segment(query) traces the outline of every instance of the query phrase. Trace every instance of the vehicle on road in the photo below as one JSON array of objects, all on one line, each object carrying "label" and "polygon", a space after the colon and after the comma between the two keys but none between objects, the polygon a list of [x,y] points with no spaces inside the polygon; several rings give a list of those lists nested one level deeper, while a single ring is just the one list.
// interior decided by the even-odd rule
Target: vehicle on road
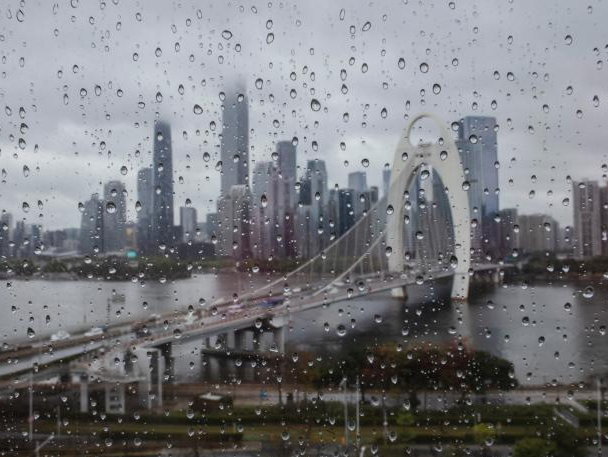
[{"label": "vehicle on road", "polygon": [[59,330],[59,331],[52,335],[51,334],[50,340],[53,341],[61,341],[69,339],[71,335],[66,331],[64,330]]},{"label": "vehicle on road", "polygon": [[104,329],[100,327],[92,327],[91,329],[84,333],[84,336],[87,337],[91,337],[103,335],[104,331]]}]

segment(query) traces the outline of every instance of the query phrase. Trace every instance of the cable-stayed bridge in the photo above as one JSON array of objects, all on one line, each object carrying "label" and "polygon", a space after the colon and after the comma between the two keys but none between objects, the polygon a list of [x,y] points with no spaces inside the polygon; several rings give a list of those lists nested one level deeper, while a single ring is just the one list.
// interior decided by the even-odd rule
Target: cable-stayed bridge
[{"label": "cable-stayed bridge", "polygon": [[[285,338],[284,331],[291,314],[316,307],[389,290],[397,297],[407,298],[407,287],[453,276],[451,295],[452,300],[464,300],[468,297],[470,277],[476,272],[489,271],[497,281],[504,265],[471,262],[471,228],[469,204],[465,176],[457,149],[444,125],[431,114],[422,114],[412,119],[404,130],[394,155],[391,171],[391,180],[388,194],[370,209],[346,232],[326,248],[294,270],[250,293],[216,301],[211,307],[136,323],[126,324],[113,328],[103,336],[89,337],[77,336],[52,346],[42,341],[12,354],[8,351],[1,354],[0,377],[31,371],[34,364],[42,365],[106,348],[109,354],[122,354],[111,358],[123,360],[125,351],[160,351],[169,361],[172,343],[196,339],[205,340],[204,346],[220,350],[255,351],[260,349],[261,333],[272,334],[271,350],[282,353]],[[411,259],[406,255],[404,237],[407,220],[406,213],[411,204],[408,190],[419,175],[428,174],[431,168],[440,175],[445,188],[451,214],[452,247],[439,259]],[[441,129],[441,138],[436,144],[412,145],[409,136],[414,123],[425,117],[433,119]],[[115,380],[126,370],[123,363],[116,374],[103,365],[98,367],[96,376]]]}]

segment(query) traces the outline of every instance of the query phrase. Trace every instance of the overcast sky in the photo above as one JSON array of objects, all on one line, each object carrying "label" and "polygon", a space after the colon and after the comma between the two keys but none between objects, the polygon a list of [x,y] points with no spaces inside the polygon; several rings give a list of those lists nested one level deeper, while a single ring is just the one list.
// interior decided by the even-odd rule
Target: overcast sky
[{"label": "overcast sky", "polygon": [[[551,212],[562,224],[571,223],[572,207],[561,204],[572,190],[567,176],[603,181],[602,164],[608,163],[605,146],[608,97],[608,2],[526,1],[345,1],[265,2],[125,1],[27,1],[5,0],[0,3],[0,208],[50,229],[80,225],[79,203],[101,189],[105,181],[118,178],[127,183],[130,219],[135,219],[136,171],[151,162],[152,123],[158,115],[170,121],[173,139],[176,211],[189,197],[201,215],[214,210],[219,188],[219,137],[221,130],[221,94],[236,78],[246,82],[250,106],[252,160],[269,160],[275,141],[297,137],[299,166],[315,156],[327,161],[331,184],[345,185],[348,172],[364,169],[360,161],[369,159],[368,184],[380,186],[382,166],[391,160],[399,135],[409,116],[424,110],[434,112],[448,124],[465,115],[489,115],[497,117],[501,207],[517,206],[522,213]],[[322,103],[319,112],[310,109],[313,97]],[[314,140],[320,145],[317,153],[310,147]],[[208,163],[202,158],[206,151],[212,156]],[[27,201],[31,209],[24,213],[22,204]],[[204,109],[196,115],[195,103]],[[261,90],[254,82],[263,79]]]}]

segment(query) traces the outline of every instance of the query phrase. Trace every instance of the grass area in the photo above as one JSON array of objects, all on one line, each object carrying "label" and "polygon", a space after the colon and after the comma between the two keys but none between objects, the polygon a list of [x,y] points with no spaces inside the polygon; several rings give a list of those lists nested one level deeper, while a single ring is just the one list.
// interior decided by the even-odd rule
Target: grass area
[{"label": "grass area", "polygon": [[[110,423],[102,422],[96,423],[71,422],[62,429],[62,434],[118,439],[132,439],[138,437],[144,440],[184,439],[199,438],[205,441],[220,442],[258,441],[267,442],[280,442],[286,440],[295,440],[302,437],[311,443],[333,443],[342,441],[344,432],[343,424],[307,426],[303,424],[288,424],[284,426],[277,424],[237,425],[228,422],[225,426],[215,425],[205,425],[194,423],[190,425],[176,424],[150,424],[135,422]],[[396,444],[413,443],[430,443],[434,442],[480,444],[487,437],[478,434],[474,426],[392,426],[387,429],[394,433],[392,441]],[[537,428],[526,426],[500,426],[494,428],[491,439],[498,444],[511,444],[522,438],[536,436]],[[384,433],[381,425],[361,427],[361,440],[362,444],[380,443],[384,442]],[[56,423],[52,421],[37,421],[36,432],[50,434],[56,430]],[[591,439],[597,434],[594,427],[586,427],[578,430],[578,437],[582,439]]]}]

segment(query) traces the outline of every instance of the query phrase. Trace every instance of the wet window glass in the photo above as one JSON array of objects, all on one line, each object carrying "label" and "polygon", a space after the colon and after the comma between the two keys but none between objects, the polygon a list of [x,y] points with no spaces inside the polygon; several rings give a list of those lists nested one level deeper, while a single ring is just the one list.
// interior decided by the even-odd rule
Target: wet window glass
[{"label": "wet window glass", "polygon": [[608,40],[606,2],[492,0],[473,2],[462,0],[199,2],[101,0],[3,0],[0,13],[0,455],[220,456],[461,456],[568,457],[601,455],[606,441],[608,255],[608,158],[605,150]]}]

